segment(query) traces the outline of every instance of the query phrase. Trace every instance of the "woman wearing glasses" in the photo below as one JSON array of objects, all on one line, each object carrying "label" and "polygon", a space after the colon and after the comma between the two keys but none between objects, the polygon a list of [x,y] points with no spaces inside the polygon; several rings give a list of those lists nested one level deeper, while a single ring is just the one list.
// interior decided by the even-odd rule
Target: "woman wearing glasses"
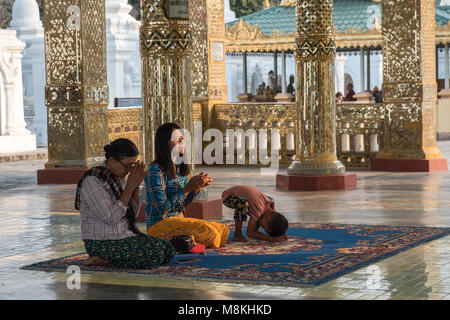
[{"label": "woman wearing glasses", "polygon": [[190,165],[183,161],[185,146],[182,130],[176,123],[166,123],[157,129],[155,137],[155,159],[149,168],[149,174],[145,179],[147,200],[146,207],[146,216],[147,234],[169,240],[172,236],[185,235],[193,236],[195,241],[208,247],[217,248],[226,243],[229,233],[228,227],[223,224],[191,218],[184,218],[184,210],[193,200],[202,188],[208,186],[213,181],[209,175],[202,172],[189,179],[190,171]]},{"label": "woman wearing glasses", "polygon": [[85,261],[85,265],[110,265],[114,267],[141,269],[150,269],[169,262],[175,254],[175,250],[172,244],[159,238],[154,238],[140,232],[136,226],[136,217],[139,211],[139,187],[147,174],[144,163],[137,160],[139,153],[135,144],[127,139],[118,139],[104,147],[106,160],[102,165],[89,170],[83,175],[78,184],[75,204],[75,208],[79,210],[82,218],[82,235],[89,258]]}]

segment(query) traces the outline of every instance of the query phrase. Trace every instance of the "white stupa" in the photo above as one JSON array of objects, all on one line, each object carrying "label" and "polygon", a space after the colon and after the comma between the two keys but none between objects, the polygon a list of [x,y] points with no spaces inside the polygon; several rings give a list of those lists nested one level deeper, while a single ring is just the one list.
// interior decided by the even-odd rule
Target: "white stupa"
[{"label": "white stupa", "polygon": [[10,29],[16,30],[18,37],[23,41],[28,39],[26,38],[33,38],[37,36],[43,37],[44,31],[40,17],[38,3],[34,0],[15,0],[12,10],[12,19],[10,25]]}]

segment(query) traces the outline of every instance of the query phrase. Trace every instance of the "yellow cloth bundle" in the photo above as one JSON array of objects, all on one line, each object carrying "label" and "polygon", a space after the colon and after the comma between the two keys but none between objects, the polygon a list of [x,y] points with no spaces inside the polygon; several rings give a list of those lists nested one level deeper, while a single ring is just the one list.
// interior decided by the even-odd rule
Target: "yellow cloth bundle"
[{"label": "yellow cloth bundle", "polygon": [[156,223],[147,229],[147,234],[153,237],[158,237],[167,240],[174,236],[183,235],[192,235],[196,243],[204,244],[208,248],[218,248],[226,243],[230,232],[229,228],[225,224],[193,218],[175,217],[169,217]]}]

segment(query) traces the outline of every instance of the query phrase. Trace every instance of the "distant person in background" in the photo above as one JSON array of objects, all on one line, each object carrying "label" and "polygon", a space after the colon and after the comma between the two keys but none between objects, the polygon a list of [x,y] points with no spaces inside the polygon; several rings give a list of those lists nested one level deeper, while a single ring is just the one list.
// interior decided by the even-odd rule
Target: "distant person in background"
[{"label": "distant person in background", "polygon": [[295,87],[294,85],[295,79],[294,75],[290,75],[289,80],[289,84],[287,88],[287,93],[292,94],[290,95],[295,96]]},{"label": "distant person in background", "polygon": [[266,86],[265,83],[266,82],[263,82],[259,85],[257,93],[259,95],[264,95],[264,91]]},{"label": "distant person in background", "polygon": [[347,86],[347,94],[344,100],[347,101],[354,101],[358,100],[353,96],[356,94],[354,90],[353,89],[353,84],[351,83],[350,82]]},{"label": "distant person in background", "polygon": [[373,95],[375,99],[375,103],[382,103],[383,101],[382,96],[382,92],[377,88],[379,87],[374,87],[373,91]]},{"label": "distant person in background", "polygon": [[277,79],[275,74],[274,71],[271,70],[268,74],[268,84],[270,88],[272,96],[273,94],[274,96],[277,92]]},{"label": "distant person in background", "polygon": [[337,92],[335,96],[336,102],[336,104],[341,104],[344,98],[342,93],[341,92]]}]

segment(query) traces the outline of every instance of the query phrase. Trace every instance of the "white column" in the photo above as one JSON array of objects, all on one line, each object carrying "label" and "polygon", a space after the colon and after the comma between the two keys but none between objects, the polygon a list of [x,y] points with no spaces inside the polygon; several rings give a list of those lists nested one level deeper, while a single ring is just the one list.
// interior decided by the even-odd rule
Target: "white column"
[{"label": "white column", "polygon": [[28,114],[27,119],[29,122],[28,129],[36,135],[36,141],[38,146],[47,146],[47,109],[45,105],[45,67],[44,30],[40,21],[39,8],[36,0],[15,0],[12,10],[12,18],[9,29],[16,30],[18,39],[26,43],[26,48],[23,53],[22,66],[22,75],[24,94],[24,102]]},{"label": "white column", "polygon": [[126,98],[124,95],[124,66],[126,59],[126,55],[118,53],[114,53],[115,48],[108,44],[107,67],[107,78],[109,90],[109,95],[110,99],[108,108],[113,108],[115,98]]},{"label": "white column", "polygon": [[26,50],[25,48],[24,53],[22,60],[22,72],[23,90],[24,108],[24,112],[25,120],[27,124],[27,128],[30,128],[34,121],[34,109],[33,86],[33,80],[32,65],[31,58],[25,54]]},{"label": "white column", "polygon": [[243,84],[244,94],[247,94],[248,90],[247,77],[247,52],[243,52]]},{"label": "white column", "polygon": [[365,90],[365,73],[364,66],[365,68],[364,57],[364,50],[362,46],[360,49],[360,71],[361,87],[360,92],[366,91]]},{"label": "white column", "polygon": [[22,71],[22,52],[25,47],[25,43],[19,40],[16,36],[16,30],[0,30],[0,75],[1,79],[0,84],[0,105],[0,118],[2,126],[0,141],[0,152],[16,152],[31,151],[36,149],[36,140],[35,135],[28,131],[25,127],[23,100]]},{"label": "white column", "polygon": [[226,80],[228,88],[228,103],[238,101],[237,97],[242,91],[238,89],[240,84],[239,77],[240,72],[238,71],[239,67],[240,61],[235,58],[235,57],[227,55],[226,58]]},{"label": "white column", "polygon": [[273,54],[274,62],[274,70],[276,82],[276,87],[278,87],[278,61],[277,56],[278,58],[278,53],[276,50]]},{"label": "white column", "polygon": [[283,94],[287,93],[286,76],[286,52],[284,51],[282,51],[282,92]]},{"label": "white column", "polygon": [[345,64],[348,57],[343,53],[339,53],[336,58],[336,65],[337,91],[342,93],[345,97],[346,94],[345,89],[346,91],[345,84]]},{"label": "white column", "polygon": [[367,51],[367,90],[371,90],[371,72],[370,67],[371,69],[371,63],[370,48],[368,48]]},{"label": "white column", "polygon": [[379,75],[379,79],[380,87],[379,89],[382,89],[383,79],[383,56],[382,52],[380,52],[379,67],[378,71]]},{"label": "white column", "polygon": [[449,47],[447,42],[445,45],[445,89],[448,89],[449,87],[449,76],[450,78],[449,71]]},{"label": "white column", "polygon": [[[125,86],[125,95],[132,97],[141,97],[142,95],[141,84],[142,86],[141,79],[141,66],[140,61],[139,48],[136,48],[135,55],[126,61],[125,66],[125,73],[130,79],[129,91],[128,93]],[[139,61],[139,63],[135,63],[135,61]]]},{"label": "white column", "polygon": [[29,41],[30,45],[27,51],[31,57],[32,68],[33,90],[34,112],[34,122],[29,126],[29,130],[33,132],[36,136],[36,140],[37,146],[48,146],[47,129],[47,108],[45,104],[45,86],[46,82],[45,65],[45,59],[44,38],[36,38]]},{"label": "white column", "polygon": [[20,135],[29,134],[29,131],[25,129],[26,125],[24,118],[23,98],[22,69],[21,61],[22,57],[22,52],[26,44],[14,37],[16,31],[11,31],[9,39],[5,39],[9,44],[3,43],[2,62],[1,60],[2,69],[6,76],[5,82],[4,83],[6,91],[6,135]]}]

